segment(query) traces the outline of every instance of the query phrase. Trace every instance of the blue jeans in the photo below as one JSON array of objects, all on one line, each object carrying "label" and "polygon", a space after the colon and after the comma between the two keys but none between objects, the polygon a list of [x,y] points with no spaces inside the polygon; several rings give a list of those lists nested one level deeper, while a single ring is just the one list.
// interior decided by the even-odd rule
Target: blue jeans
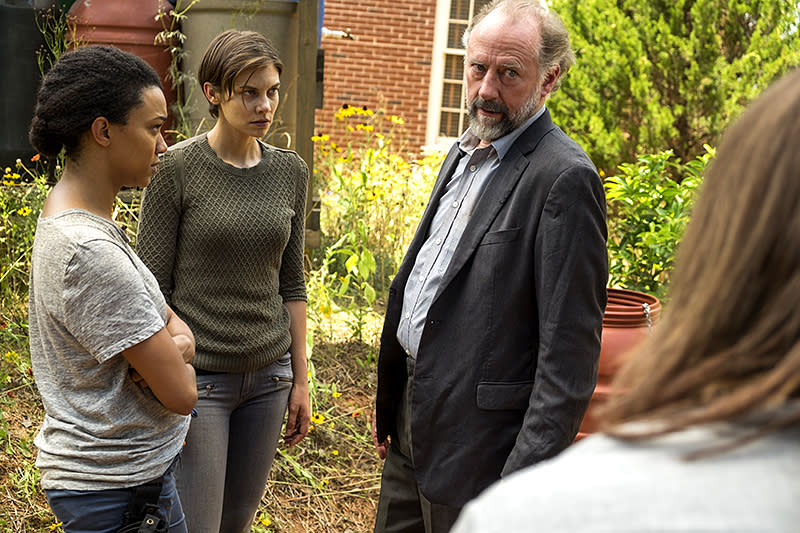
[{"label": "blue jeans", "polygon": [[271,365],[255,371],[244,373],[197,374],[198,401],[196,406],[197,416],[193,417],[176,473],[177,485],[186,516],[188,530],[194,533],[250,533],[253,519],[264,493],[278,443],[292,385],[292,373],[290,355],[286,354]]},{"label": "blue jeans", "polygon": [[[46,490],[45,493],[50,506],[59,521],[63,522],[62,528],[67,533],[113,533],[123,526],[123,514],[128,510],[134,494],[134,488],[94,491],[60,490]],[[159,500],[159,515],[162,520],[168,521],[170,533],[187,533],[182,507],[177,492],[173,471],[177,461],[173,462],[164,474],[162,489]]]}]

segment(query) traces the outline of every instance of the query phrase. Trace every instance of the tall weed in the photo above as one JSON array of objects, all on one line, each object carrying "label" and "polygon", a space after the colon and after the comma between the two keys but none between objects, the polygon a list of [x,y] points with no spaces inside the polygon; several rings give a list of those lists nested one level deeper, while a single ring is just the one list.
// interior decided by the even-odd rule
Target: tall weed
[{"label": "tall weed", "polygon": [[[322,247],[311,254],[310,290],[318,306],[310,311],[321,319],[343,309],[348,311],[351,331],[356,339],[362,340],[364,328],[373,305],[384,300],[387,295],[390,282],[400,263],[413,235],[442,161],[444,154],[437,153],[417,160],[402,152],[404,131],[402,118],[362,108],[345,107],[336,112],[337,123],[341,129],[338,136],[325,134],[313,137],[315,145],[314,183],[320,190]],[[340,145],[332,141],[332,137],[343,140]]]}]

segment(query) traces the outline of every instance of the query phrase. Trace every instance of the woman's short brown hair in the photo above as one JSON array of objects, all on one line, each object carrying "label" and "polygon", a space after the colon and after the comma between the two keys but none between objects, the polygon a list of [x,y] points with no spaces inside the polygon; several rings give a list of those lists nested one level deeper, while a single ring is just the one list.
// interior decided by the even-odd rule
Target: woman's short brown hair
[{"label": "woman's short brown hair", "polygon": [[[268,39],[258,32],[239,30],[227,30],[214,38],[205,50],[198,72],[198,80],[201,87],[207,82],[228,96],[232,94],[234,81],[242,72],[274,66],[280,75],[284,67],[276,49]],[[209,112],[214,118],[218,118],[218,105],[209,103]]]}]

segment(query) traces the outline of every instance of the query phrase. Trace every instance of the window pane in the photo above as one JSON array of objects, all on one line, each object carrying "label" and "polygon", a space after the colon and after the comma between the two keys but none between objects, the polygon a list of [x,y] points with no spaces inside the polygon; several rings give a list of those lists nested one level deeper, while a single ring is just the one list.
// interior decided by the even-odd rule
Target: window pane
[{"label": "window pane", "polygon": [[456,80],[460,81],[463,79],[464,69],[464,61],[463,56],[448,54],[445,58],[444,78],[447,80]]},{"label": "window pane", "polygon": [[461,106],[461,83],[455,83],[445,82],[443,87],[442,106],[444,108],[454,108],[459,109]]},{"label": "window pane", "polygon": [[442,112],[441,116],[440,135],[448,137],[457,137],[460,135],[459,126],[459,113],[449,112]]},{"label": "window pane", "polygon": [[469,0],[452,0],[451,4],[450,17],[451,19],[455,19],[466,20],[469,18]]},{"label": "window pane", "polygon": [[451,22],[448,27],[448,33],[447,46],[448,48],[463,49],[463,46],[461,40],[467,25],[462,23],[453,23]]},{"label": "window pane", "polygon": [[443,54],[444,62],[441,83],[442,92],[441,105],[439,112],[439,137],[458,137],[467,127],[468,117],[462,93],[464,89],[464,63],[462,37],[471,18],[493,0],[450,0],[449,16],[444,31],[447,31],[445,49],[438,52]]}]

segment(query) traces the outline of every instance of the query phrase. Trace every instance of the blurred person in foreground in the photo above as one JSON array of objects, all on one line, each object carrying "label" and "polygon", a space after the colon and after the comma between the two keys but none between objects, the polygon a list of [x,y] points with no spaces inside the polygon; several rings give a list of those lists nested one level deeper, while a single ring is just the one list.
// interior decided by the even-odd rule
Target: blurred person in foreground
[{"label": "blurred person in foreground", "polygon": [[558,454],[574,440],[595,385],[608,271],[606,245],[605,198],[601,180],[589,158],[551,119],[544,103],[574,61],[566,29],[558,16],[538,2],[509,0],[493,2],[477,15],[464,36],[466,81],[470,126],[447,155],[414,238],[391,286],[379,357],[376,420],[373,436],[379,455],[385,458],[375,531],[448,532],[464,504],[501,477]]},{"label": "blurred person in foreground", "polygon": [[678,254],[666,316],[648,341],[636,350],[615,381],[616,392],[605,412],[605,433],[588,437],[553,460],[525,470],[495,485],[466,507],[454,533],[545,531],[796,531],[800,522],[800,317],[800,147],[800,71],[795,71],[769,88],[726,133],[711,165]]}]

